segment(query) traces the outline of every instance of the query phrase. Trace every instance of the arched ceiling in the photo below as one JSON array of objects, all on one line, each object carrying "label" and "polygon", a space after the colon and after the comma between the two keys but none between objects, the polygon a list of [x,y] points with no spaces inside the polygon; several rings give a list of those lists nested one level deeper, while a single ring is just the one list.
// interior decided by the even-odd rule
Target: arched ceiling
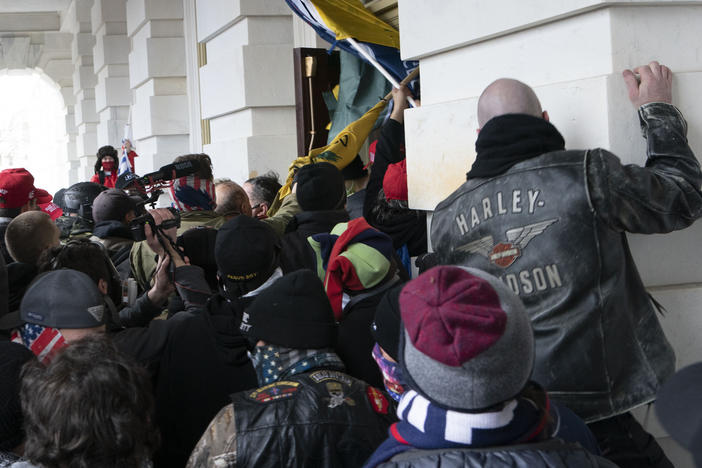
[{"label": "arched ceiling", "polygon": [[72,34],[62,27],[62,21],[72,0],[0,0],[0,69],[40,68],[63,87],[72,86],[71,44]]}]

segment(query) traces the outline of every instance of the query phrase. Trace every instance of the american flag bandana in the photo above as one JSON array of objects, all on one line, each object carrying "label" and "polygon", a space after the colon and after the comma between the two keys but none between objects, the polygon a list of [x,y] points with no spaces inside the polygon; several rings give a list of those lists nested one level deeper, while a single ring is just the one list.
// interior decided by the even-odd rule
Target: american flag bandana
[{"label": "american flag bandana", "polygon": [[171,197],[176,208],[180,211],[203,211],[214,210],[215,206],[215,190],[213,182],[193,175],[176,179],[170,188]]},{"label": "american flag bandana", "polygon": [[12,341],[23,345],[33,352],[33,353],[42,364],[47,364],[51,361],[58,351],[67,345],[66,341],[58,329],[47,327],[40,325],[26,323],[12,335]]}]

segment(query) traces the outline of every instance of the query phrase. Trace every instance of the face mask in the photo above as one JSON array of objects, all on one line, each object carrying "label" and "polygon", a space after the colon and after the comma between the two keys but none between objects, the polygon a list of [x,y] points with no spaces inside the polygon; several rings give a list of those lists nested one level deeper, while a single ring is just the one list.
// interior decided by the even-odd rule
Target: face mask
[{"label": "face mask", "polygon": [[114,161],[110,161],[106,162],[102,162],[102,165],[103,171],[112,171],[115,169],[115,165]]},{"label": "face mask", "polygon": [[394,400],[399,402],[401,396],[404,392],[404,387],[405,383],[402,377],[401,370],[396,362],[390,361],[383,356],[378,344],[376,343],[372,351],[372,355],[383,375],[384,385],[389,394]]},{"label": "face mask", "polygon": [[47,327],[40,325],[26,323],[16,331],[11,340],[22,344],[32,351],[37,357],[40,362],[46,365],[50,362],[59,350],[67,345],[66,341],[58,329]]}]

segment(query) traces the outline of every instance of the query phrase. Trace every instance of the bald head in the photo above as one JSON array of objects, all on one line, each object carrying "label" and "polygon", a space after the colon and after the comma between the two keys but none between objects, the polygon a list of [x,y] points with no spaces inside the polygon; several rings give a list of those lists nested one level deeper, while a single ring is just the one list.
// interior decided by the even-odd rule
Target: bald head
[{"label": "bald head", "polygon": [[526,114],[541,118],[543,113],[539,100],[531,87],[517,80],[505,78],[501,78],[493,82],[484,90],[479,99],[478,104],[478,121],[481,128],[491,119],[498,116],[506,114]]},{"label": "bald head", "polygon": [[215,189],[217,206],[215,210],[216,213],[229,219],[240,214],[248,216],[252,216],[252,208],[248,196],[242,187],[236,183],[228,179],[215,180]]}]

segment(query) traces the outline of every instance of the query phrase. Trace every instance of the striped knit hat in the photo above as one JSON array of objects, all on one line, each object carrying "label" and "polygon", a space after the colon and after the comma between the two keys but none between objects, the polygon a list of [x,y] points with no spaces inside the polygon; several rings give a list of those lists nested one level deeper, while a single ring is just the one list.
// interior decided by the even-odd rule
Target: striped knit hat
[{"label": "striped knit hat", "polygon": [[337,224],[330,233],[320,233],[307,238],[315,253],[318,267],[318,274],[324,285],[337,321],[341,320],[343,310],[342,301],[344,289],[355,291],[360,291],[371,288],[379,284],[387,275],[390,270],[393,250],[391,237],[371,227],[364,218],[357,218],[345,223]]},{"label": "striped knit hat", "polygon": [[210,180],[201,178],[195,175],[192,175],[176,179],[170,188],[170,192],[173,203],[179,211],[207,211],[212,210],[216,207],[215,200],[215,192],[214,183]]}]

